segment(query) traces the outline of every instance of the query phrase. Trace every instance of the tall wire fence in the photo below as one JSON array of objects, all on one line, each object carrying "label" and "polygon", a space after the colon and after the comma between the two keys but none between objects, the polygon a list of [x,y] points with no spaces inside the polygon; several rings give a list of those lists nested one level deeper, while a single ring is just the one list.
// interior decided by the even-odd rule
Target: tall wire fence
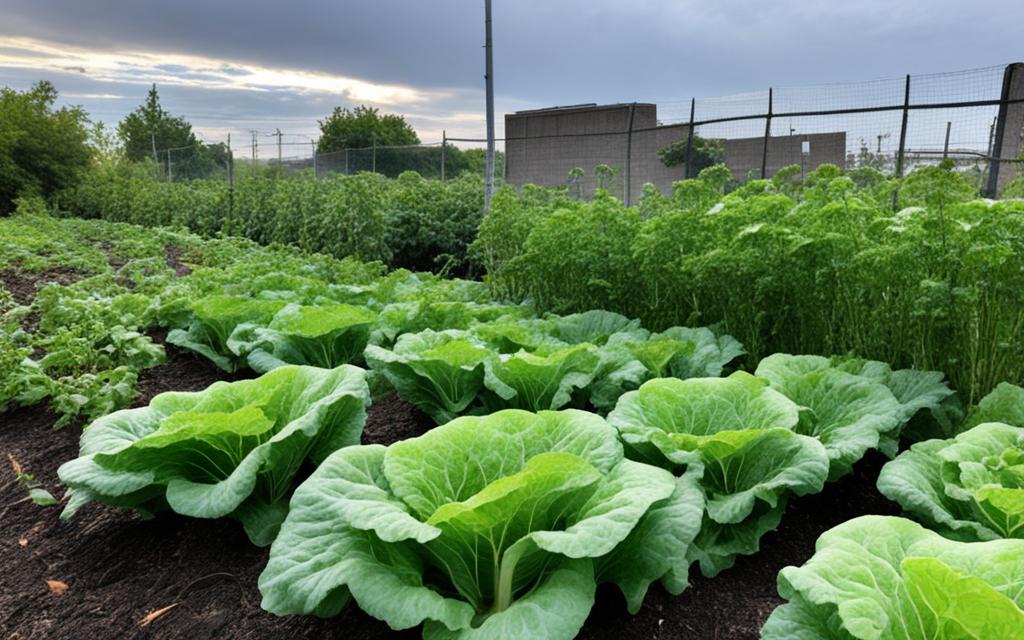
[{"label": "tall wire fence", "polygon": [[[770,177],[784,167],[798,165],[804,173],[828,162],[849,170],[871,168],[893,176],[947,159],[976,183],[980,193],[994,197],[1008,181],[1024,173],[1024,64],[1019,63],[972,70],[825,85],[772,88],[730,96],[607,105],[575,105],[507,114],[496,174],[511,184],[567,185],[583,195],[602,185],[629,203],[636,202],[647,183],[667,194],[675,181],[696,175],[703,167],[724,161],[737,181]],[[425,177],[447,179],[468,172],[484,174],[483,136],[444,135],[440,141],[404,146],[375,145],[324,152],[312,136],[276,131],[256,131],[196,147],[153,150],[162,175],[174,181],[202,178],[232,179],[258,173],[271,176],[352,174],[369,171],[393,177],[414,170]]]},{"label": "tall wire fence", "polygon": [[995,196],[1010,179],[1021,175],[1024,128],[1024,64],[1019,63],[972,70],[861,82],[798,87],[771,88],[737,95],[652,103],[622,103],[614,105],[573,105],[506,115],[507,178],[513,185],[528,182],[546,185],[581,183],[586,191],[608,179],[593,168],[611,169],[616,181],[612,186],[626,202],[635,202],[647,182],[668,193],[674,181],[696,175],[702,167],[724,161],[738,181],[771,177],[783,167],[796,165],[806,172],[828,162],[846,169],[870,168],[900,176],[916,167],[951,159],[961,171],[973,177],[981,193]]}]

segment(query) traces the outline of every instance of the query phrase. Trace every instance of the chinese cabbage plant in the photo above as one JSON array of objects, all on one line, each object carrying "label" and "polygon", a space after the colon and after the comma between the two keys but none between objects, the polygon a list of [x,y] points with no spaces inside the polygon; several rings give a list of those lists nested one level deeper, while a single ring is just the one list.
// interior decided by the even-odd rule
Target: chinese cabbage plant
[{"label": "chinese cabbage plant", "polygon": [[236,371],[242,366],[243,360],[228,347],[229,338],[238,326],[247,323],[262,325],[269,323],[276,313],[286,305],[285,301],[256,299],[242,296],[232,296],[224,295],[200,299],[192,307],[192,315],[187,329],[174,329],[167,335],[167,342],[203,355],[228,373]]},{"label": "chinese cabbage plant", "polygon": [[201,392],[170,392],[157,395],[147,407],[118,411],[92,422],[81,435],[80,457],[62,465],[57,473],[72,495],[62,517],[69,518],[87,502],[98,502],[150,512],[168,508],[180,514],[201,518],[233,517],[241,521],[252,542],[261,546],[271,542],[284,516],[294,476],[306,459],[317,464],[338,448],[359,443],[369,396],[363,369],[345,365],[332,370],[301,366],[281,367],[255,380],[216,383]]},{"label": "chinese cabbage plant", "polygon": [[317,306],[304,306],[290,304],[276,313],[266,326],[255,323],[245,323],[235,328],[225,345],[237,356],[244,357],[250,368],[261,374],[287,364],[318,366],[322,368],[333,368],[343,364],[360,364],[363,360],[363,352],[369,340],[371,329],[378,315],[360,307],[344,304]]},{"label": "chinese cabbage plant", "polygon": [[737,555],[756,552],[762,535],[778,526],[788,496],[820,492],[829,473],[829,457],[825,447],[816,438],[797,432],[800,409],[794,402],[770,387],[767,382],[741,371],[724,378],[657,379],[644,383],[638,390],[625,393],[607,419],[618,429],[630,455],[668,469],[697,469],[703,472],[701,483],[707,498],[706,517],[690,554],[709,578],[732,565]]},{"label": "chinese cabbage plant", "polygon": [[653,336],[635,321],[611,312],[597,310],[570,316],[523,319],[505,317],[472,325],[468,330],[429,331],[400,335],[393,349],[371,344],[366,351],[367,361],[374,370],[380,371],[404,399],[417,405],[441,424],[457,416],[514,407],[534,411],[581,407],[588,402],[603,413],[612,407],[623,392],[634,389],[651,377],[665,375],[684,377],[720,375],[724,367],[744,351],[730,336],[716,336],[710,329],[675,327]]},{"label": "chinese cabbage plant", "polygon": [[878,488],[883,495],[899,503],[909,514],[948,537],[967,541],[1006,538],[1024,538],[1024,428],[998,423],[983,423],[949,440],[931,440],[916,444],[883,468],[878,480]]},{"label": "chinese cabbage plant", "polygon": [[1003,382],[981,400],[978,405],[968,416],[966,426],[971,427],[987,422],[998,422],[1024,428],[1024,388],[1009,383]]},{"label": "chinese cabbage plant", "polygon": [[880,516],[865,516],[846,522],[824,533],[817,541],[815,555],[802,567],[785,567],[778,576],[779,594],[788,601],[773,612],[762,629],[761,640],[989,640],[1024,640],[1024,594],[1019,577],[1024,575],[1024,540],[1003,540],[970,543],[949,540],[906,519]]},{"label": "chinese cabbage plant", "polygon": [[598,583],[614,583],[624,592],[630,611],[637,611],[651,582],[661,580],[670,592],[679,593],[686,585],[685,556],[699,525],[704,501],[691,473],[678,479],[665,470],[626,459],[614,429],[598,416],[574,410],[533,413],[510,409],[482,417],[462,417],[416,438],[391,444],[348,447],[333,454],[297,489],[259,584],[265,609],[279,615],[298,613],[335,616],[350,600],[397,631],[423,623],[424,638],[515,638],[568,639],[575,636],[589,613]]},{"label": "chinese cabbage plant", "polygon": [[588,400],[601,411],[609,411],[624,392],[634,390],[649,379],[671,377],[683,379],[703,377],[719,377],[727,365],[746,352],[740,343],[729,335],[716,335],[710,328],[672,327],[663,332],[652,334],[630,330],[611,335],[601,350],[601,364]]},{"label": "chinese cabbage plant", "polygon": [[465,332],[457,330],[435,331],[429,329],[418,333],[400,335],[392,350],[370,344],[366,349],[365,358],[371,367],[382,374],[403,399],[414,404],[441,425],[464,412],[476,399],[484,380],[484,363],[492,353]]}]

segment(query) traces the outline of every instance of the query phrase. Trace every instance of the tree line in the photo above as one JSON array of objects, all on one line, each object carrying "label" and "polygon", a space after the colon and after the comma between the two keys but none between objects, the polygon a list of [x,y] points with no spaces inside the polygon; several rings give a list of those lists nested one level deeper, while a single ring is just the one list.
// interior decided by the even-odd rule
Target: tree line
[{"label": "tree line", "polygon": [[[81,106],[57,106],[59,94],[53,84],[43,80],[26,91],[18,91],[9,87],[0,88],[0,216],[13,212],[18,197],[40,197],[48,200],[81,180],[90,167],[98,163],[121,165],[178,180],[225,176],[230,152],[227,144],[203,142],[186,119],[164,110],[155,84],[151,86],[143,103],[122,119],[114,130],[92,121]],[[346,162],[330,162],[331,168],[349,173],[372,171],[393,178],[410,169],[430,178],[440,177],[443,157],[445,176],[454,177],[466,172],[484,174],[486,157],[483,149],[462,149],[450,144],[425,146],[403,115],[384,113],[373,107],[361,105],[350,108],[336,107],[327,117],[319,121],[320,135],[316,148],[317,154],[346,154]],[[497,159],[497,174],[502,175],[503,158],[500,153]]]}]

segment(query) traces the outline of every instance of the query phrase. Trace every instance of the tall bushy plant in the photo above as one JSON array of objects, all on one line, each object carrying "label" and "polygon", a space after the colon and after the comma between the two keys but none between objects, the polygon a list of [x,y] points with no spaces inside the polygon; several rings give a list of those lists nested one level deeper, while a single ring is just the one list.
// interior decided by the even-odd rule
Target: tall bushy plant
[{"label": "tall bushy plant", "polygon": [[[996,202],[978,200],[969,180],[947,165],[919,169],[900,181],[877,175],[845,175],[837,167],[824,165],[797,184],[793,170],[772,181],[754,180],[726,194],[732,176],[721,166],[705,169],[697,179],[676,182],[672,197],[647,197],[642,206],[628,209],[601,195],[564,214],[549,204],[537,210],[523,198],[506,198],[482,226],[476,245],[501,258],[487,262],[489,283],[495,295],[532,300],[541,311],[576,311],[605,307],[637,318],[654,330],[673,325],[716,325],[741,341],[754,360],[776,351],[856,354],[906,367],[943,370],[968,401],[975,401],[1002,380],[1024,380],[1024,202],[1012,199]],[[901,209],[893,211],[893,193]]]}]

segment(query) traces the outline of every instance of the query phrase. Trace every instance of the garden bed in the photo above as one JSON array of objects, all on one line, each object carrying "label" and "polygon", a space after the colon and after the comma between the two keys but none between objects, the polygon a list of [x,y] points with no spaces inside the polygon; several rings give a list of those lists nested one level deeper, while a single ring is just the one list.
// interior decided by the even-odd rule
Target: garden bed
[{"label": "garden bed", "polygon": [[[129,512],[95,504],[83,509],[73,521],[61,523],[58,508],[33,506],[15,482],[8,454],[58,497],[63,493],[56,480],[56,467],[77,455],[79,428],[51,431],[57,416],[37,406],[0,415],[0,452],[4,464],[0,477],[0,554],[5,560],[0,579],[0,637],[7,638],[268,638],[347,638],[419,637],[418,631],[398,634],[351,606],[331,621],[307,617],[277,618],[261,610],[257,581],[269,551],[251,546],[237,521],[201,521],[166,513],[147,521]],[[740,559],[735,567],[712,579],[704,579],[694,567],[690,589],[674,598],[655,585],[638,615],[630,617],[617,590],[603,586],[580,638],[689,638],[695,640],[757,638],[760,626],[780,600],[775,591],[775,576],[783,566],[804,563],[811,555],[819,533],[853,517],[869,513],[896,514],[899,509],[879,495],[873,485],[884,459],[874,452],[859,463],[852,474],[816,495],[792,500],[779,530],[764,537],[759,554]],[[141,396],[133,403],[138,407],[165,390],[198,390],[226,376],[207,361],[168,345],[168,363],[140,375]],[[424,414],[393,396],[379,400],[370,410],[363,441],[385,444],[422,433],[433,424]],[[173,605],[170,609],[142,627],[146,615]]]}]

